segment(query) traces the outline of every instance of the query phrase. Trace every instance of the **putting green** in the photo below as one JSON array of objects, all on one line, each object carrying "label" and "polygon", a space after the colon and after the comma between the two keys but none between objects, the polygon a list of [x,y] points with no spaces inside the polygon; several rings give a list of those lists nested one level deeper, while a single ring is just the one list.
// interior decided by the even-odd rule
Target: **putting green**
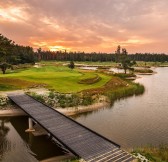
[{"label": "putting green", "polygon": [[[106,83],[111,79],[111,76],[109,76],[95,72],[89,71],[90,72],[82,71],[81,71],[77,69],[72,70],[67,67],[61,66],[42,66],[44,67],[36,68],[31,68],[22,70],[8,71],[7,70],[7,74],[3,75],[4,74],[0,74],[0,82],[1,86],[0,87],[0,91],[17,89],[21,89],[35,86],[40,84],[42,85],[46,85],[47,88],[53,89],[59,92],[67,93],[76,92],[78,92],[87,89],[97,88],[102,86]],[[78,84],[79,80],[84,79],[94,78],[97,73],[101,78],[101,80],[93,84],[87,85],[89,84]]]}]

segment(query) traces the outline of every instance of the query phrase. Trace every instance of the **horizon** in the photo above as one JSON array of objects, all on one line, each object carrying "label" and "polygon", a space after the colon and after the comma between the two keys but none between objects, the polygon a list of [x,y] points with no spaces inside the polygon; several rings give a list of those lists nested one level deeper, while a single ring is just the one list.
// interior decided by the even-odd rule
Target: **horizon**
[{"label": "horizon", "polygon": [[51,0],[40,2],[42,1],[26,0],[0,0],[0,33],[19,44],[33,47],[35,49],[41,48],[44,50],[57,51],[61,50],[74,51],[83,51],[87,53],[95,52],[99,53],[114,53],[118,45],[127,49],[128,53],[163,53],[167,54],[167,46],[166,42],[168,41],[167,32],[168,22],[165,21],[168,16],[167,9],[168,1],[150,0],[147,1],[143,0],[134,0],[131,2],[128,0],[107,0],[104,2],[100,0],[59,0],[55,1]]}]

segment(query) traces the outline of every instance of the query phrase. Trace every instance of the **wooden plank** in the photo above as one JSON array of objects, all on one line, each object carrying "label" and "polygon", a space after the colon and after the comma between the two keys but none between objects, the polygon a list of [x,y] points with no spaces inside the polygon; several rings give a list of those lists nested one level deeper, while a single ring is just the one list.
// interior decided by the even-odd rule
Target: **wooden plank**
[{"label": "wooden plank", "polygon": [[125,154],[125,156],[122,156],[122,157],[115,160],[114,162],[124,162],[122,161],[127,160],[132,157],[128,154]]},{"label": "wooden plank", "polygon": [[113,162],[117,159],[120,159],[120,157],[124,156],[128,153],[122,151],[122,150],[116,154],[112,154],[114,155],[108,157],[102,160],[104,161],[101,162],[109,162],[113,161]]},{"label": "wooden plank", "polygon": [[111,155],[120,150],[119,148],[116,148],[108,152],[103,153],[105,154],[100,154],[100,155],[96,157],[92,157],[94,158],[88,161],[89,162],[97,162],[97,161],[102,159],[109,155]]},{"label": "wooden plank", "polygon": [[135,160],[135,158],[130,155],[131,156],[127,159],[120,161],[121,162],[130,162]]}]

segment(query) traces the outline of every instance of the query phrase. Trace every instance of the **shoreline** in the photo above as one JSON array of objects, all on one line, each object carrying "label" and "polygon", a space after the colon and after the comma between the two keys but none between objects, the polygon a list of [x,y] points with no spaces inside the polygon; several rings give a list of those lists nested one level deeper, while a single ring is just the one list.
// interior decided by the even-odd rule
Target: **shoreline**
[{"label": "shoreline", "polygon": [[19,109],[14,108],[16,109],[9,108],[11,109],[0,110],[0,117],[12,117],[23,116],[27,116],[27,114],[25,112],[18,108]]},{"label": "shoreline", "polygon": [[[54,109],[65,115],[70,116],[77,115],[79,114],[93,111],[104,108],[104,107],[108,107],[109,105],[109,103],[105,102],[100,102],[102,103],[97,103],[90,105],[86,106],[70,107],[66,108],[62,108]],[[10,107],[8,110],[8,108],[4,110],[0,110],[0,117],[12,117],[23,116],[27,116],[27,115],[24,111],[19,108],[14,108]]]},{"label": "shoreline", "polygon": [[157,72],[153,72],[151,73],[136,73],[134,74],[141,75],[152,75],[157,74]]},{"label": "shoreline", "polygon": [[88,112],[91,112],[96,110],[101,109],[105,107],[108,107],[109,105],[109,103],[107,102],[103,102],[99,103],[95,103],[91,105],[85,106],[72,107],[64,108],[59,108],[54,110],[60,111],[58,112],[65,114],[63,115],[71,116],[80,114]]}]

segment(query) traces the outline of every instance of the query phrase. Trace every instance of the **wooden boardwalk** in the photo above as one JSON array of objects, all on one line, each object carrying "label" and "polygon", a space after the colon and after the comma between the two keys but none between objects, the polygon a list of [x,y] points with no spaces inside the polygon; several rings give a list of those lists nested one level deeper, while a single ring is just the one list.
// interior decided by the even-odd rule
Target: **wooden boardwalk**
[{"label": "wooden boardwalk", "polygon": [[130,162],[135,159],[131,156],[131,155],[124,151],[120,149],[120,146],[102,136],[82,125],[53,109],[37,101],[31,97],[27,95],[23,94],[10,94],[8,97],[16,104],[34,120],[39,124],[57,140],[62,144],[71,152],[75,155],[83,159],[88,162]]}]

